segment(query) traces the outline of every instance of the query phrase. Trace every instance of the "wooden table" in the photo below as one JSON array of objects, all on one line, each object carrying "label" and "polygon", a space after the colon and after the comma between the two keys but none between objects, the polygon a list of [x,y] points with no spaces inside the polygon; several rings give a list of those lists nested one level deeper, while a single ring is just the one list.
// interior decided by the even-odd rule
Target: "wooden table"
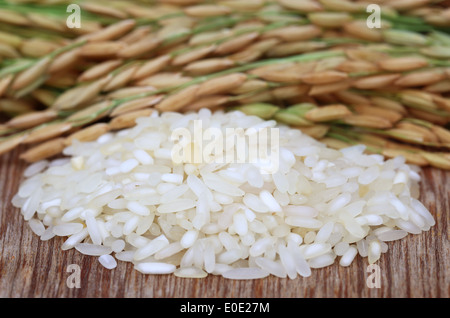
[{"label": "wooden table", "polygon": [[[18,188],[23,171],[26,165],[18,160],[18,151],[0,157],[0,297],[13,298],[84,297],[137,297],[244,298],[357,297],[377,297],[390,298],[407,297],[446,298],[450,296],[449,212],[450,172],[427,168],[423,170],[423,180],[421,184],[421,201],[430,209],[436,220],[436,224],[430,231],[417,235],[410,235],[403,239],[389,244],[389,250],[378,262],[381,276],[380,288],[369,288],[366,283],[371,273],[367,272],[368,260],[357,258],[350,267],[345,268],[335,265],[322,269],[316,269],[308,279],[300,277],[294,280],[272,277],[250,281],[227,280],[218,276],[210,276],[204,279],[184,279],[169,275],[143,275],[133,269],[130,263],[120,262],[115,270],[107,270],[97,262],[97,258],[82,255],[74,249],[63,252],[60,248],[64,240],[58,237],[48,241],[42,241],[31,231],[19,212],[10,202]],[[80,267],[80,288],[69,288],[67,284],[68,279],[73,272],[68,270],[71,263]]]}]

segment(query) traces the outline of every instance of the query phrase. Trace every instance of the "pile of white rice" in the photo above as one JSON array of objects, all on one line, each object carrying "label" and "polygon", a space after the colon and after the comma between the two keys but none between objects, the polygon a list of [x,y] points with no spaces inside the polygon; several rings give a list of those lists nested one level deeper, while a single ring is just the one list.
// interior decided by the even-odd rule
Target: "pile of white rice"
[{"label": "pile of white rice", "polygon": [[[206,109],[191,114],[165,113],[138,119],[134,128],[104,135],[93,142],[76,142],[64,151],[68,158],[33,163],[25,172],[26,179],[13,199],[14,206],[19,207],[30,228],[44,241],[56,236],[68,237],[62,246],[63,251],[73,248],[84,254],[98,257],[99,262],[108,269],[116,268],[117,260],[132,262],[136,270],[146,274],[174,274],[178,276],[200,278],[212,274],[232,279],[255,279],[272,275],[292,278],[311,275],[311,268],[325,267],[337,262],[342,266],[349,266],[358,254],[374,264],[387,249],[387,242],[403,238],[409,233],[418,234],[434,225],[434,218],[418,199],[420,178],[417,168],[407,165],[402,157],[385,161],[382,156],[363,154],[364,146],[355,146],[338,151],[329,148],[297,130],[239,112],[213,113]],[[170,138],[175,128],[193,129],[193,121],[201,119],[203,128],[215,127],[223,130],[227,127],[278,127],[280,135],[279,170],[272,174],[262,173],[260,164],[253,163],[226,163],[175,164],[170,157],[174,142]]]}]

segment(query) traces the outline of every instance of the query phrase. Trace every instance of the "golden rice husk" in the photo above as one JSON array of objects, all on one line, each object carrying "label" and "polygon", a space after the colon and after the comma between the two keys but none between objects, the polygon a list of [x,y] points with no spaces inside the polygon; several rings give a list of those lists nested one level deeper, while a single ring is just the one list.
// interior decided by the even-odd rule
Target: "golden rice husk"
[{"label": "golden rice husk", "polygon": [[164,55],[151,59],[147,61],[139,67],[139,68],[135,73],[133,77],[133,80],[139,80],[147,77],[157,73],[158,72],[162,70],[167,66],[168,66],[171,60],[171,59],[170,55]]},{"label": "golden rice husk", "polygon": [[165,95],[152,95],[154,96],[145,97],[137,99],[132,100],[121,104],[113,109],[111,113],[110,114],[111,117],[115,117],[120,115],[131,111],[135,111],[143,108],[147,108],[155,105],[161,101],[164,96]]},{"label": "golden rice husk", "polygon": [[108,26],[96,32],[89,34],[86,38],[91,42],[97,42],[108,41],[116,39],[125,34],[135,27],[137,21],[130,19],[125,19],[127,20],[122,20],[118,22]]},{"label": "golden rice husk", "polygon": [[229,102],[230,98],[229,96],[223,95],[211,95],[207,96],[201,97],[183,108],[180,110],[183,112],[193,111],[197,111],[203,108],[214,109],[216,109],[221,106]]},{"label": "golden rice husk", "polygon": [[200,84],[197,94],[199,96],[213,95],[226,93],[242,85],[247,79],[247,75],[243,73],[235,73],[215,78],[208,80]]},{"label": "golden rice husk", "polygon": [[223,70],[232,66],[236,63],[230,59],[226,58],[210,58],[190,63],[183,68],[184,71],[190,74],[195,75],[204,75]]},{"label": "golden rice husk", "polygon": [[111,80],[111,76],[106,76],[95,81],[89,84],[75,87],[66,91],[58,97],[54,104],[51,108],[62,110],[72,109],[83,103],[88,102],[98,95],[102,90],[105,85]]},{"label": "golden rice husk", "polygon": [[55,156],[61,154],[65,146],[64,142],[65,138],[61,137],[44,142],[26,151],[20,155],[21,159],[29,163],[35,162]]},{"label": "golden rice husk", "polygon": [[259,37],[259,32],[251,32],[249,33],[245,33],[232,38],[218,45],[214,52],[215,54],[220,55],[225,55],[237,52],[238,51],[249,45]]},{"label": "golden rice husk", "polygon": [[244,1],[238,0],[223,0],[225,1],[220,1],[219,4],[229,7],[236,10],[253,12],[256,10],[260,9],[264,5],[264,1],[262,0],[248,0]]},{"label": "golden rice husk", "polygon": [[81,47],[79,52],[80,56],[87,58],[96,58],[94,59],[103,58],[108,58],[115,57],[117,53],[127,46],[126,44],[118,41],[105,41],[101,42],[94,42],[88,43]]},{"label": "golden rice husk", "polygon": [[67,121],[78,123],[76,122],[87,122],[85,123],[96,121],[107,116],[111,112],[111,108],[112,102],[108,100],[106,100],[91,105],[84,108],[76,112],[68,117]]},{"label": "golden rice husk", "polygon": [[61,122],[59,123],[51,123],[38,127],[30,132],[22,141],[23,144],[27,144],[36,143],[48,140],[62,135],[72,129],[72,124],[68,122]]},{"label": "golden rice husk", "polygon": [[319,1],[323,6],[326,9],[333,11],[342,11],[354,13],[361,12],[365,11],[366,7],[367,6],[363,3],[359,3],[345,0],[319,0]]},{"label": "golden rice husk", "polygon": [[240,87],[238,87],[231,91],[232,94],[237,95],[246,94],[252,92],[263,90],[267,88],[268,88],[268,83],[265,81],[260,80],[256,79],[251,79],[253,80],[248,80],[243,83]]},{"label": "golden rice husk", "polygon": [[121,88],[112,92],[107,95],[111,99],[119,99],[138,95],[148,93],[155,91],[155,88],[151,86],[126,86],[128,87]]},{"label": "golden rice husk", "polygon": [[308,127],[296,127],[299,129],[304,133],[308,135],[313,138],[318,139],[323,138],[328,132],[330,127],[326,125],[315,124],[315,125]]},{"label": "golden rice husk", "polygon": [[270,93],[273,97],[274,100],[285,100],[299,96],[301,96],[306,95],[309,89],[309,86],[305,85],[291,85],[289,86],[284,86],[272,89]]},{"label": "golden rice husk", "polygon": [[328,146],[328,147],[339,150],[340,149],[346,148],[350,146],[350,144],[340,140],[328,137],[324,137],[326,138],[321,138],[320,141],[321,142]]},{"label": "golden rice husk", "polygon": [[19,58],[21,55],[14,47],[7,44],[3,43],[0,42],[0,57],[13,58]]},{"label": "golden rice husk", "polygon": [[89,68],[81,74],[78,78],[78,82],[81,82],[94,80],[106,75],[107,74],[115,69],[123,63],[123,60],[119,59],[114,59],[112,60],[108,60],[95,65]]},{"label": "golden rice husk", "polygon": [[386,148],[382,150],[382,155],[388,158],[394,158],[399,156],[403,156],[406,160],[408,163],[420,166],[427,166],[429,163],[421,154],[417,153],[415,153],[400,149]]},{"label": "golden rice husk", "polygon": [[272,48],[268,50],[267,55],[271,57],[279,57],[292,55],[304,53],[313,51],[326,48],[327,46],[326,42],[311,41],[301,41],[299,42],[291,42],[283,43]]},{"label": "golden rice husk", "polygon": [[91,125],[75,132],[71,134],[64,139],[64,146],[68,146],[72,144],[74,140],[77,140],[81,142],[87,142],[96,140],[97,138],[106,133],[110,130],[109,124],[105,123],[98,123]]},{"label": "golden rice husk", "polygon": [[450,170],[450,160],[441,154],[439,153],[435,153],[429,152],[423,151],[425,152],[421,152],[421,154],[428,162],[431,166],[446,170]]},{"label": "golden rice husk", "polygon": [[61,45],[52,41],[40,39],[30,39],[23,41],[20,50],[21,55],[29,57],[38,58],[42,57],[52,52],[61,47]]},{"label": "golden rice husk", "polygon": [[408,112],[415,117],[421,119],[440,125],[444,125],[450,122],[450,119],[421,110],[417,109],[408,109]]},{"label": "golden rice husk", "polygon": [[414,132],[414,133],[418,133],[422,134],[423,138],[423,141],[428,142],[438,143],[439,142],[438,138],[434,133],[434,132],[429,129],[425,127],[408,122],[398,122],[395,127],[401,129],[410,130]]},{"label": "golden rice husk", "polygon": [[263,33],[262,37],[263,39],[275,37],[285,41],[291,42],[296,41],[304,41],[312,39],[318,37],[322,33],[322,29],[320,27],[313,25],[302,25],[300,26],[289,26],[271,30]]},{"label": "golden rice husk", "polygon": [[0,9],[0,22],[4,22],[4,23],[16,25],[21,26],[29,26],[31,25],[30,21],[26,17],[19,13],[11,10]]},{"label": "golden rice husk", "polygon": [[397,1],[390,2],[386,5],[394,9],[400,10],[401,11],[406,10],[410,10],[427,5],[432,1],[429,0],[395,0]]},{"label": "golden rice husk", "polygon": [[128,45],[124,47],[117,52],[117,57],[127,59],[138,57],[150,52],[154,49],[158,47],[162,40],[156,38],[151,35],[149,35],[138,41]]},{"label": "golden rice husk", "polygon": [[450,79],[446,79],[448,80],[443,80],[436,83],[431,84],[425,87],[424,88],[425,91],[432,93],[446,93],[450,92]]},{"label": "golden rice husk", "polygon": [[354,81],[352,85],[352,86],[357,88],[360,89],[376,89],[385,87],[392,84],[393,82],[399,78],[400,78],[401,74],[382,74],[380,75],[376,75],[359,78]]},{"label": "golden rice husk", "polygon": [[6,92],[8,88],[14,77],[12,74],[10,74],[0,79],[0,97],[4,95]]},{"label": "golden rice husk", "polygon": [[323,94],[334,93],[339,91],[346,90],[351,86],[351,81],[347,80],[342,81],[333,83],[316,85],[312,86],[309,92],[310,97],[311,96],[321,95]]},{"label": "golden rice husk", "polygon": [[138,65],[134,64],[123,69],[117,74],[109,81],[103,86],[102,91],[105,92],[112,91],[120,88],[126,86],[126,84],[132,80],[134,74],[137,70],[138,69]]},{"label": "golden rice husk", "polygon": [[326,84],[338,82],[344,80],[348,78],[348,74],[342,72],[330,70],[326,71],[315,72],[311,73],[302,75],[301,78],[302,81],[307,84],[314,85]]},{"label": "golden rice husk", "polygon": [[154,111],[153,109],[143,109],[139,110],[125,113],[112,119],[109,124],[109,128],[112,130],[118,130],[132,127],[136,125],[136,119],[140,117],[146,117],[151,115]]},{"label": "golden rice husk", "polygon": [[156,109],[160,111],[176,111],[181,109],[189,104],[195,100],[199,86],[200,85],[192,85],[177,92],[165,98],[163,101],[156,105]]},{"label": "golden rice husk", "polygon": [[200,4],[202,5],[197,5],[188,7],[183,10],[187,15],[195,17],[207,17],[218,16],[227,15],[231,13],[232,12],[231,8],[227,7],[228,6],[209,4]]},{"label": "golden rice husk", "polygon": [[394,124],[403,118],[403,115],[394,110],[386,109],[366,104],[356,104],[358,105],[353,105],[354,110],[359,114],[372,115],[385,118]]},{"label": "golden rice husk", "polygon": [[314,24],[323,27],[330,28],[334,28],[339,27],[351,21],[352,21],[352,16],[345,12],[315,12],[308,14],[308,19]]},{"label": "golden rice husk", "polygon": [[216,48],[217,46],[213,44],[214,45],[210,45],[203,47],[197,48],[181,54],[174,57],[171,63],[172,65],[177,66],[188,64],[195,61],[199,60],[207,56],[213,52]]},{"label": "golden rice husk", "polygon": [[144,26],[140,26],[135,28],[123,36],[119,38],[119,41],[125,43],[129,44],[134,43],[140,40],[149,34],[152,30],[151,26],[145,25]]},{"label": "golden rice husk", "polygon": [[23,135],[17,135],[3,139],[0,140],[0,155],[7,153],[14,149],[20,145],[22,141],[26,136],[26,135],[21,134]]},{"label": "golden rice husk", "polygon": [[334,96],[336,96],[340,102],[351,105],[354,104],[370,104],[370,99],[366,97],[356,93],[346,90],[342,90],[344,91],[339,91],[334,93]]},{"label": "golden rice husk", "polygon": [[343,62],[340,65],[336,67],[336,71],[337,70],[348,73],[353,73],[366,72],[368,73],[380,71],[377,65],[368,61],[358,60],[348,60]]},{"label": "golden rice husk", "polygon": [[329,105],[315,108],[304,114],[305,118],[311,121],[316,122],[323,122],[341,119],[348,116],[352,115],[352,112],[344,105]]},{"label": "golden rice husk", "polygon": [[388,120],[382,117],[371,115],[361,115],[354,114],[341,118],[341,120],[345,123],[353,126],[370,128],[385,129],[390,128],[392,127],[392,123]]},{"label": "golden rice husk", "polygon": [[406,115],[408,111],[407,110],[402,104],[398,102],[388,98],[380,96],[373,96],[369,98],[371,102],[371,103],[378,107],[390,110],[392,110],[399,113],[403,115]]},{"label": "golden rice husk", "polygon": [[70,50],[61,54],[54,58],[50,65],[47,71],[51,74],[53,73],[57,73],[70,68],[77,64],[79,61],[79,56],[80,48],[77,48]]},{"label": "golden rice husk", "polygon": [[430,85],[440,81],[446,78],[446,75],[440,70],[430,70],[428,71],[419,71],[411,73],[404,75],[395,81],[395,85],[403,87],[412,87]]},{"label": "golden rice husk", "polygon": [[99,3],[91,2],[84,2],[81,4],[81,8],[85,10],[90,12],[122,19],[123,19],[127,18],[127,14],[123,11],[115,8],[111,6],[106,6]]},{"label": "golden rice husk", "polygon": [[409,57],[404,57],[392,58],[384,60],[378,62],[378,65],[383,69],[387,71],[397,72],[401,72],[413,70],[428,66],[429,62],[425,59],[421,57],[415,56],[407,56]]},{"label": "golden rice husk", "polygon": [[357,20],[346,23],[343,26],[344,31],[357,38],[373,42],[380,42],[383,40],[383,36],[379,29],[374,28],[372,29],[368,28],[365,20]]},{"label": "golden rice husk", "polygon": [[140,80],[134,83],[138,86],[151,86],[155,88],[160,89],[182,85],[192,80],[192,77],[185,76],[181,73],[160,72],[160,73],[155,74],[146,78]]},{"label": "golden rice husk", "polygon": [[32,66],[18,74],[11,85],[11,89],[16,91],[21,89],[27,86],[36,80],[45,73],[49,66],[51,62],[51,57],[44,57]]},{"label": "golden rice husk", "polygon": [[296,0],[278,0],[278,3],[287,8],[295,10],[302,12],[311,12],[322,11],[323,7],[317,2],[312,0],[304,0],[300,1]]},{"label": "golden rice husk", "polygon": [[38,126],[39,125],[50,121],[57,118],[58,115],[56,111],[52,110],[46,110],[42,111],[37,111],[24,114],[15,117],[9,120],[6,124],[9,127],[20,129],[25,129]]}]

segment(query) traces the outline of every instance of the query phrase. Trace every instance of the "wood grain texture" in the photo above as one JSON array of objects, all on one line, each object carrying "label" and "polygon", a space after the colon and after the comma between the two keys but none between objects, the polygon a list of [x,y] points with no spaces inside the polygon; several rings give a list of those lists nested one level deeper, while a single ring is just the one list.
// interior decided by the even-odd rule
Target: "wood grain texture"
[{"label": "wood grain texture", "polygon": [[[389,249],[378,262],[381,274],[381,288],[367,288],[366,281],[370,274],[366,271],[368,264],[367,259],[357,258],[350,267],[345,268],[335,265],[322,269],[313,270],[311,277],[292,280],[273,277],[250,281],[227,280],[218,276],[210,276],[204,279],[184,279],[169,275],[144,275],[134,270],[130,263],[119,262],[118,267],[112,270],[107,270],[100,265],[96,257],[85,256],[72,249],[64,252],[60,248],[65,239],[59,237],[43,242],[31,231],[19,212],[10,202],[18,188],[25,165],[18,160],[18,150],[0,157],[0,297],[7,298],[65,297],[88,298],[106,297],[125,298],[149,297],[216,298],[255,298],[346,297],[350,298],[363,297],[404,298],[408,297],[425,298],[446,298],[450,297],[449,210],[450,172],[427,168],[422,171],[421,200],[436,218],[436,224],[430,231],[417,235],[410,235],[399,241],[389,243]],[[66,283],[72,272],[67,271],[69,264],[78,264],[81,270],[81,288],[69,288]]]}]

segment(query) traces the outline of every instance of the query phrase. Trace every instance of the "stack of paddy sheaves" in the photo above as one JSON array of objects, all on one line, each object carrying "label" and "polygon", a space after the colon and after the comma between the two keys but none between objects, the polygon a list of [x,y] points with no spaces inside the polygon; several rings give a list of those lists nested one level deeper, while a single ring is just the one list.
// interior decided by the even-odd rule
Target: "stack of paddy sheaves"
[{"label": "stack of paddy sheaves", "polygon": [[[365,0],[223,0],[219,1],[189,0],[167,0],[145,1],[101,0],[79,1],[82,13],[81,29],[66,27],[69,1],[32,0],[28,1],[0,0],[0,118],[6,118],[0,125],[0,155],[22,146],[21,159],[31,163],[59,155],[73,140],[90,141],[109,131],[115,131],[133,126],[136,118],[149,115],[153,110],[185,112],[203,108],[218,109],[238,109],[246,113],[290,125],[336,149],[357,144],[367,144],[366,152],[382,154],[386,158],[403,155],[408,163],[450,170],[450,12],[444,0],[380,0],[371,5]],[[380,9],[380,17],[367,11],[374,6]],[[379,27],[370,28],[377,16],[380,23]]]},{"label": "stack of paddy sheaves", "polygon": [[[378,154],[364,154],[364,145],[334,150],[295,129],[239,112],[214,112],[204,110],[184,114],[169,112],[138,118],[136,126],[117,133],[106,133],[93,142],[75,142],[63,151],[68,158],[37,162],[27,168],[24,180],[12,202],[19,208],[32,230],[44,241],[57,236],[65,237],[62,250],[74,248],[84,254],[98,257],[99,262],[107,268],[115,268],[118,260],[133,263],[136,270],[148,274],[174,274],[181,277],[204,277],[211,273],[233,279],[255,279],[272,275],[292,278],[311,275],[311,269],[326,267],[337,262],[342,266],[349,266],[358,254],[374,264],[387,249],[390,241],[402,239],[409,233],[418,234],[434,225],[434,218],[418,199],[420,177],[416,168],[406,164],[403,157],[386,160]],[[224,132],[226,128],[279,128],[279,169],[268,173],[260,162],[224,163],[211,162],[174,164],[171,153],[176,141],[171,139],[172,132],[179,127],[194,133],[194,120],[201,120],[203,129],[214,127]]]}]

